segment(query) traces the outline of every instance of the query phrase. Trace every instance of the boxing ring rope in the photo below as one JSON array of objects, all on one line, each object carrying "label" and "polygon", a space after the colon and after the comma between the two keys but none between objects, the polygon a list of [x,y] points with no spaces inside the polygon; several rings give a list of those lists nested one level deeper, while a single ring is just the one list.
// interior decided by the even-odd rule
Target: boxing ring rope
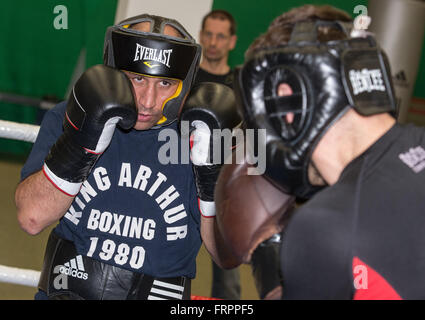
[{"label": "boxing ring rope", "polygon": [[[18,123],[10,121],[0,120],[0,138],[3,138],[17,140],[34,143],[37,137],[39,130],[39,126],[35,125]],[[40,276],[40,272],[35,270],[12,267],[0,265],[0,282],[22,285],[32,287],[37,287]],[[191,300],[216,300],[213,298],[192,295]]]},{"label": "boxing ring rope", "polygon": [[39,126],[35,125],[18,123],[10,121],[0,120],[0,138],[12,139],[17,140],[34,143],[38,134],[39,130]]},{"label": "boxing ring rope", "polygon": [[[18,123],[10,121],[0,120],[0,138],[3,138],[17,140],[34,143],[38,134],[39,130],[39,126],[35,125]],[[40,272],[34,270],[18,268],[0,265],[0,282],[10,283],[15,284],[33,287],[37,287],[38,281],[40,276]]]},{"label": "boxing ring rope", "polygon": [[40,272],[34,270],[26,269],[11,267],[0,265],[0,282],[10,283],[15,284],[33,287],[37,287],[40,276]]},{"label": "boxing ring rope", "polygon": [[54,107],[59,101],[58,97],[52,96],[46,96],[46,98],[31,97],[27,96],[21,95],[5,92],[0,92],[0,102],[10,103],[14,104],[39,108],[43,110],[48,110]]}]

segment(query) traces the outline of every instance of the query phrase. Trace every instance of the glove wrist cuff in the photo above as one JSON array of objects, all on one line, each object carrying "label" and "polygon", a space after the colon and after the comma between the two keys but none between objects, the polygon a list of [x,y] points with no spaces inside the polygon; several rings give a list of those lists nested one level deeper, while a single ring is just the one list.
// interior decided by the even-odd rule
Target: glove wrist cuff
[{"label": "glove wrist cuff", "polygon": [[206,201],[199,199],[198,198],[199,209],[201,213],[202,216],[206,218],[211,218],[216,216],[216,210],[214,201]]},{"label": "glove wrist cuff", "polygon": [[78,145],[64,135],[63,134],[52,147],[45,160],[43,170],[46,176],[56,187],[65,193],[72,196],[76,195],[79,191],[81,184],[85,181],[96,161],[100,155],[92,153]]},{"label": "glove wrist cuff", "polygon": [[67,181],[55,175],[48,167],[45,162],[43,168],[43,172],[47,179],[58,189],[67,195],[73,197],[78,194],[79,191],[82,185],[82,182],[79,182],[75,183]]}]

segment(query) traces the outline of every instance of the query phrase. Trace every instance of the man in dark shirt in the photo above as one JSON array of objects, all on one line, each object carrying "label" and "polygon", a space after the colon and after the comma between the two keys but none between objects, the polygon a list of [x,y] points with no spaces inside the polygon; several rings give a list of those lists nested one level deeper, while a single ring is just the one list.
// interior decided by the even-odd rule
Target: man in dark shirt
[{"label": "man in dark shirt", "polygon": [[202,52],[202,58],[195,82],[215,82],[224,84],[232,87],[232,70],[228,64],[228,58],[229,52],[235,48],[237,38],[236,33],[236,23],[232,15],[228,12],[224,10],[214,10],[204,16],[202,23],[202,28],[199,35],[200,43],[203,49]]},{"label": "man in dark shirt", "polygon": [[267,166],[265,175],[284,191],[309,200],[296,211],[283,232],[281,254],[281,265],[284,299],[425,299],[424,209],[425,189],[425,130],[411,125],[402,126],[395,121],[397,112],[388,61],[371,34],[363,30],[352,29],[351,19],[348,14],[332,7],[307,5],[284,13],[272,22],[267,32],[253,43],[247,53],[247,61],[237,75],[234,88],[242,98],[247,126],[254,128],[267,128]]}]

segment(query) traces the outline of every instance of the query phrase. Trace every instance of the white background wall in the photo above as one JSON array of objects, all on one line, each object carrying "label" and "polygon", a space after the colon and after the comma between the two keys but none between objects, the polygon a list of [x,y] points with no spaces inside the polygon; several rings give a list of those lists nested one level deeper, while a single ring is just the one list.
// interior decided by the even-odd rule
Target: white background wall
[{"label": "white background wall", "polygon": [[202,17],[211,10],[213,0],[134,0],[119,0],[115,20],[116,23],[126,18],[144,13],[158,15],[174,19],[180,22],[193,37],[199,42],[198,36],[201,25]]}]

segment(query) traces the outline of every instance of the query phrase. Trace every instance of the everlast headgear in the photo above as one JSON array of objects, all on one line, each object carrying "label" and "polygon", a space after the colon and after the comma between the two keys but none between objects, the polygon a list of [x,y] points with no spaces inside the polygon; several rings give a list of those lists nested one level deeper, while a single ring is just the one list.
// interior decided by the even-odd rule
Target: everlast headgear
[{"label": "everlast headgear", "polygon": [[[295,25],[288,45],[256,52],[237,70],[235,87],[238,103],[249,128],[265,128],[267,133],[266,144],[266,168],[265,175],[287,192],[303,198],[308,198],[321,188],[309,184],[308,169],[314,148],[327,129],[350,108],[354,108],[359,114],[366,116],[380,113],[389,112],[395,116],[397,111],[389,66],[386,55],[378,46],[372,36],[368,35],[362,38],[349,38],[349,33],[343,22],[319,21],[300,22]],[[317,36],[317,28],[322,25],[336,28],[347,35],[347,39],[319,42]],[[289,96],[278,96],[278,86],[282,83],[288,83],[294,93]],[[291,112],[295,115],[292,123],[286,122],[286,115]]]},{"label": "everlast headgear", "polygon": [[[201,48],[180,23],[175,20],[153,15],[144,14],[127,19],[114,26],[108,28],[105,36],[104,55],[104,64],[119,69],[147,76],[175,79],[179,79],[179,85],[174,95],[165,101],[163,108],[163,116],[157,125],[166,125],[177,119],[183,102],[191,87],[198,67],[201,53]],[[130,28],[131,26],[142,22],[150,22],[150,32],[145,32]],[[183,38],[165,35],[164,30],[166,25],[173,27],[181,34]]]}]

